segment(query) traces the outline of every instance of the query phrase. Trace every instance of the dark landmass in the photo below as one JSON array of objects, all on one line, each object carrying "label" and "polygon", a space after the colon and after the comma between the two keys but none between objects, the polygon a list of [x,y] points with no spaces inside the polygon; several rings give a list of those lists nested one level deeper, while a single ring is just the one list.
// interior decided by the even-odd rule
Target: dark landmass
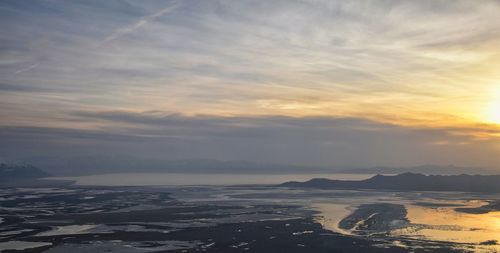
[{"label": "dark landmass", "polygon": [[49,174],[34,166],[30,165],[22,165],[12,164],[0,163],[0,181],[4,181],[22,179],[35,179],[50,176]]},{"label": "dark landmass", "polygon": [[472,192],[495,193],[500,192],[500,175],[491,175],[487,176],[475,175],[460,175],[452,176],[426,175],[410,173],[405,173],[393,176],[389,176],[377,175],[369,179],[358,181],[333,180],[321,178],[317,179],[312,179],[305,182],[288,182],[278,185],[284,187],[303,187],[333,189],[375,189],[386,190],[409,191],[451,191]]},{"label": "dark landmass", "polygon": [[407,167],[380,167],[366,168],[348,169],[340,170],[341,173],[366,174],[391,174],[414,173],[428,175],[449,175],[472,174],[476,174],[487,175],[494,174],[496,172],[480,168],[470,167],[462,167],[451,165],[446,166],[430,165],[421,165],[423,166]]},{"label": "dark landmass", "polygon": [[445,203],[440,203],[428,202],[414,202],[415,205],[425,207],[437,208],[442,207],[460,207],[465,205],[463,204]]},{"label": "dark landmass", "polygon": [[55,181],[48,181],[40,180],[38,179],[50,176],[51,175],[42,170],[34,166],[30,165],[23,165],[2,163],[0,165],[0,187],[12,187],[29,186],[33,186],[54,185],[58,183]]},{"label": "dark landmass", "polygon": [[340,229],[352,230],[356,233],[360,234],[364,234],[367,232],[372,233],[388,231],[394,229],[406,227],[409,223],[408,219],[406,217],[407,213],[406,209],[403,205],[383,203],[379,203],[375,204],[367,204],[359,206],[353,213],[343,219],[339,224]]},{"label": "dark landmass", "polygon": [[485,241],[479,244],[484,245],[498,245],[498,241],[496,240],[489,240]]},{"label": "dark landmass", "polygon": [[500,211],[500,200],[496,201],[493,201],[483,206],[475,208],[465,208],[467,207],[461,208],[455,208],[456,211],[467,213],[476,214],[482,214],[495,211]]}]

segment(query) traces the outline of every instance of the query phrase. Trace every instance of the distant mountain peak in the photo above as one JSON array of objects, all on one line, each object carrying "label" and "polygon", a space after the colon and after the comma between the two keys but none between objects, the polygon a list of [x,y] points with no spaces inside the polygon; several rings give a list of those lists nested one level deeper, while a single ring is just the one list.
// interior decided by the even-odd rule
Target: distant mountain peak
[{"label": "distant mountain peak", "polygon": [[368,168],[346,169],[340,171],[343,173],[372,174],[398,174],[411,173],[429,175],[448,175],[471,174],[494,174],[494,172],[486,169],[474,167],[463,167],[452,165],[431,165],[427,164],[411,167],[374,167]]},{"label": "distant mountain peak", "polygon": [[18,180],[33,179],[41,178],[46,177],[51,175],[34,166],[26,164],[0,163],[0,181]]}]

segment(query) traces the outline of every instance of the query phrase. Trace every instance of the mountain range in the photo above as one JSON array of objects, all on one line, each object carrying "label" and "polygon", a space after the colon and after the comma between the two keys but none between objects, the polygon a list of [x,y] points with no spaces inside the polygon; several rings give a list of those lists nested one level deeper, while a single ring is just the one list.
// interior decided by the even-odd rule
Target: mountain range
[{"label": "mountain range", "polygon": [[386,190],[409,191],[449,191],[472,192],[487,192],[496,193],[500,192],[500,175],[490,175],[486,176],[480,175],[451,175],[447,176],[439,175],[427,175],[411,173],[405,173],[392,176],[377,175],[368,179],[359,181],[335,180],[323,178],[317,178],[304,182],[288,182],[278,185],[283,187],[304,188],[339,189],[369,189]]}]

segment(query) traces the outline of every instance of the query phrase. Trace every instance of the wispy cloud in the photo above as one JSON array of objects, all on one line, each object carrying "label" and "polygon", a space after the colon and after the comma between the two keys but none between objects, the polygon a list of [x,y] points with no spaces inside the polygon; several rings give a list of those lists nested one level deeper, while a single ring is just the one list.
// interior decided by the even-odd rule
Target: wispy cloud
[{"label": "wispy cloud", "polygon": [[[0,91],[0,125],[31,126],[109,132],[117,128],[123,139],[128,135],[144,138],[152,136],[180,136],[183,141],[198,135],[212,146],[228,147],[217,150],[202,148],[192,156],[208,152],[215,157],[230,157],[234,150],[243,149],[243,136],[255,136],[254,150],[245,150],[247,154],[260,153],[259,141],[272,148],[265,149],[267,153],[279,152],[282,160],[291,159],[266,139],[291,131],[289,137],[301,136],[289,145],[300,146],[301,140],[309,140],[307,148],[328,157],[327,149],[349,157],[368,157],[363,161],[375,161],[375,155],[360,147],[360,143],[370,142],[376,151],[378,144],[395,151],[403,145],[409,153],[416,154],[428,147],[469,162],[481,162],[484,156],[472,150],[473,146],[487,155],[499,150],[491,144],[498,134],[496,125],[481,125],[493,116],[481,116],[481,111],[495,112],[500,76],[500,42],[499,1],[373,0],[253,0],[231,1],[222,0],[144,1],[99,1],[58,3],[34,0],[28,4],[0,0]],[[342,135],[327,131],[310,117],[355,118],[350,127],[352,140],[343,149],[320,145],[317,140],[337,136],[328,143],[338,143]],[[176,150],[175,146],[168,143],[149,147],[144,143],[144,150]],[[61,136],[60,145],[74,142],[78,134]],[[352,129],[380,129],[381,137]],[[406,163],[417,158],[397,152]],[[242,137],[224,138],[225,142],[213,139],[224,134]],[[85,135],[78,143],[93,139],[92,135]],[[288,143],[286,138],[276,138],[274,142]],[[426,138],[419,139],[415,134],[425,132]],[[417,151],[410,149],[415,140],[418,144]],[[335,119],[335,128],[340,130],[340,121]],[[302,132],[293,132],[296,123]],[[209,133],[195,126],[206,126]],[[386,144],[393,137],[399,141]],[[165,123],[172,131],[161,128]],[[310,130],[300,124],[311,124]],[[466,158],[470,150],[475,156]],[[479,147],[478,142],[489,143]]]},{"label": "wispy cloud", "polygon": [[27,67],[19,69],[20,70],[15,71],[15,74],[17,74],[28,71],[35,68],[40,65],[40,62],[37,62]]},{"label": "wispy cloud", "polygon": [[142,17],[134,23],[120,28],[116,30],[105,38],[103,40],[104,43],[112,41],[117,39],[130,33],[131,33],[152,21],[174,10],[178,7],[178,2],[180,1],[172,1],[169,6],[158,11],[150,15]]}]

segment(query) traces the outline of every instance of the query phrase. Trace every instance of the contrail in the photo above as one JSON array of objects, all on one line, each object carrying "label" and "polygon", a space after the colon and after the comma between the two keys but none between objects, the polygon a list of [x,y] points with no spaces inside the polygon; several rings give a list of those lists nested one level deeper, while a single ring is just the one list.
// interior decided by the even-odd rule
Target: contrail
[{"label": "contrail", "polygon": [[13,73],[17,74],[21,73],[27,71],[28,71],[35,68],[40,65],[40,62],[37,62],[25,68],[21,69],[18,70]]},{"label": "contrail", "polygon": [[165,8],[151,15],[145,16],[140,19],[136,22],[130,25],[120,28],[116,30],[108,36],[102,41],[104,43],[112,41],[117,39],[136,30],[145,25],[149,22],[161,16],[170,12],[176,8],[177,8],[178,4],[179,1],[174,1],[174,3],[168,7]]}]

